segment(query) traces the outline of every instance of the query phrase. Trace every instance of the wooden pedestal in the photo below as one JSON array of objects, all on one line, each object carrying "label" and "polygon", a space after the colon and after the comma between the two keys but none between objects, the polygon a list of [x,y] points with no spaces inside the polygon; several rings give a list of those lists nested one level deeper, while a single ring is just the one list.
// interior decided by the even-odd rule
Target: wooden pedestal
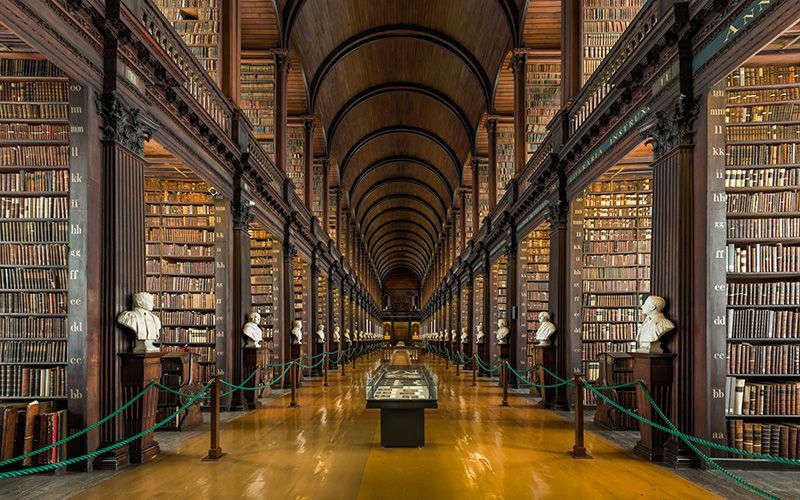
[{"label": "wooden pedestal", "polygon": [[[308,364],[308,361],[304,359],[299,359],[303,354],[303,348],[302,344],[292,344],[290,348],[290,355],[292,361],[297,361],[302,364]],[[302,382],[303,374],[303,370],[297,365],[295,365],[291,368],[295,371],[295,386],[300,387]]]},{"label": "wooden pedestal", "polygon": [[[676,354],[663,354],[631,353],[633,360],[633,380],[641,380],[647,388],[656,403],[666,415],[670,415],[671,396],[673,377],[673,364]],[[639,426],[641,438],[635,447],[634,452],[652,462],[664,461],[664,446],[669,437],[668,433],[655,429],[640,421]],[[642,390],[638,389],[637,402],[639,410],[639,415],[654,422],[665,424],[655,411]]]},{"label": "wooden pedestal", "polygon": [[[488,366],[490,363],[490,356],[487,355],[488,349],[485,342],[477,345],[477,351],[482,363]],[[490,376],[490,373],[479,364],[479,374],[485,377]]]},{"label": "wooden pedestal", "polygon": [[[555,379],[547,374],[544,368],[546,368],[555,374],[556,353],[554,346],[550,345],[543,346],[537,345],[533,347],[533,365],[542,364],[533,371],[534,375],[534,383],[540,385],[546,385],[556,383]],[[541,398],[540,407],[547,408],[551,408],[555,397],[555,388],[542,389],[531,386],[531,394]]]},{"label": "wooden pedestal", "polygon": [[[119,354],[121,361],[121,372],[122,400],[126,402],[142,391],[152,381],[161,381],[161,352],[152,353],[125,353]],[[126,438],[133,436],[155,425],[158,399],[158,390],[151,389],[124,411],[122,415],[124,423],[124,434]],[[131,462],[141,464],[152,460],[159,454],[159,445],[154,439],[154,433],[151,432],[131,442],[129,450]]]},{"label": "wooden pedestal", "polygon": [[[325,351],[325,342],[316,341],[314,345],[313,356],[317,356],[316,358],[312,358],[309,363],[303,363],[306,364],[313,365],[320,362],[322,359],[322,355]],[[321,362],[319,365],[311,369],[311,376],[323,376],[323,367]]]},{"label": "wooden pedestal", "polygon": [[337,361],[341,361],[340,343],[336,341],[330,341],[330,351],[332,354],[328,357],[329,369],[334,369],[338,367]]},{"label": "wooden pedestal", "polygon": [[[244,376],[248,378],[254,371],[259,370],[247,383],[247,387],[256,387],[265,385],[267,382],[262,375],[268,371],[263,367],[268,361],[267,347],[245,347],[243,350],[243,360]],[[246,402],[247,408],[252,409],[259,408],[261,405],[259,399],[263,394],[265,390],[249,390],[243,391],[244,398]]]}]

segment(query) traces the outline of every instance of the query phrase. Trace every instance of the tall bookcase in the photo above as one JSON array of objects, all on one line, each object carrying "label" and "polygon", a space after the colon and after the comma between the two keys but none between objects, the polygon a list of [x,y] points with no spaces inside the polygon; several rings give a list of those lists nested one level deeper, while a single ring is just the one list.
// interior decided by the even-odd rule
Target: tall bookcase
[{"label": "tall bookcase", "polygon": [[279,259],[278,249],[280,244],[272,235],[254,222],[250,228],[251,305],[251,311],[260,313],[261,319],[261,326],[264,338],[264,344],[268,350],[271,362],[275,361],[275,347],[274,343],[276,326],[276,301],[279,279],[278,269]]},{"label": "tall bookcase", "polygon": [[304,201],[304,177],[305,161],[304,157],[305,153],[305,131],[303,126],[289,126],[287,129],[287,156],[288,160],[287,171],[287,176],[294,184],[297,196],[302,201]]},{"label": "tall bookcase", "polygon": [[[145,175],[146,219],[147,290],[155,296],[155,311],[163,322],[159,341],[162,352],[189,351],[199,354],[200,381],[204,382],[214,374],[216,367],[224,370],[225,334],[224,325],[218,323],[217,319],[226,317],[224,295],[217,297],[218,286],[225,282],[225,271],[227,223],[224,202],[216,196],[212,187],[205,181],[169,178],[160,172]],[[183,166],[185,174],[190,171]]]},{"label": "tall bookcase", "polygon": [[[0,345],[0,433],[5,437],[0,448],[0,459],[11,458],[66,437],[68,433],[86,426],[86,398],[88,393],[87,340],[86,240],[88,163],[87,92],[80,84],[71,81],[57,68],[0,25],[4,40],[0,53],[0,241]],[[67,446],[63,445],[20,462],[18,466],[50,464],[67,458]],[[86,452],[82,439],[69,444],[71,455]]]},{"label": "tall bookcase", "polygon": [[729,74],[724,83],[724,182],[724,187],[727,296],[724,326],[727,362],[725,394],[726,444],[745,450],[792,458],[798,457],[794,444],[800,409],[800,291],[800,124],[800,67],[780,65],[746,65]]},{"label": "tall bookcase", "polygon": [[477,332],[478,326],[482,324],[484,333],[490,331],[487,319],[484,314],[484,304],[485,282],[483,275],[476,275],[474,279],[473,291],[474,297],[473,303],[474,325],[474,331],[470,332],[471,336],[477,336]]},{"label": "tall bookcase", "polygon": [[583,16],[583,79],[584,83],[588,80],[634,18],[644,3],[644,0],[584,0],[582,12]]},{"label": "tall bookcase", "polygon": [[539,327],[539,312],[548,311],[549,291],[549,266],[550,230],[549,223],[544,222],[531,232],[522,245],[520,251],[521,283],[521,295],[525,318],[527,344],[526,353],[529,367],[534,365],[533,347],[536,333]]},{"label": "tall bookcase", "polygon": [[318,162],[313,162],[312,194],[312,214],[316,216],[319,221],[322,221],[323,213],[323,190],[327,188],[325,181],[323,178],[323,166]]},{"label": "tall bookcase", "polygon": [[487,335],[491,335],[492,343],[494,343],[494,335],[499,319],[505,319],[508,325],[508,310],[507,306],[508,302],[507,256],[503,255],[494,262],[491,267],[491,281],[493,292],[491,296],[491,323],[485,331]]},{"label": "tall bookcase", "polygon": [[328,205],[328,223],[327,230],[330,238],[337,244],[337,227],[338,219],[337,215],[338,195],[338,190],[329,188],[326,181],[324,188],[329,190]]},{"label": "tall bookcase", "polygon": [[327,321],[328,315],[328,278],[323,274],[321,272],[317,278],[317,310],[314,318],[315,324],[312,326],[315,332],[320,324],[325,325],[325,331],[326,337],[332,333],[328,331]]},{"label": "tall bookcase", "polygon": [[[333,331],[338,326],[340,329],[340,342],[343,342],[344,326],[342,321],[341,308],[341,291],[338,286],[334,285],[331,296],[332,301],[331,305],[332,309],[332,323],[331,327]],[[332,339],[333,332],[331,330],[330,334]]]},{"label": "tall bookcase", "polygon": [[479,178],[477,181],[479,184],[479,196],[478,200],[479,212],[479,225],[489,213],[489,199],[488,195],[489,191],[488,172],[488,161],[485,159],[480,159],[478,165],[478,170]]},{"label": "tall bookcase", "polygon": [[496,157],[497,199],[498,201],[504,196],[507,184],[514,176],[515,171],[514,158],[514,125],[498,124],[496,134]]},{"label": "tall bookcase", "polygon": [[[649,292],[652,213],[652,174],[623,174],[614,175],[613,180],[601,180],[592,184],[572,204],[572,225],[580,228],[572,238],[573,289],[582,291],[576,303],[581,305],[579,317],[573,316],[572,332],[580,332],[580,336],[573,344],[582,346],[579,359],[574,359],[573,366],[580,366],[588,381],[595,381],[599,376],[598,355],[604,352],[628,352],[635,341],[637,323],[642,320],[639,308]],[[595,405],[594,394],[585,389],[585,401],[590,405]]]},{"label": "tall bookcase", "polygon": [[[299,320],[302,321],[303,342],[306,347],[310,345],[309,339],[313,334],[309,320],[314,318],[314,315],[307,314],[306,308],[310,307],[309,292],[310,288],[308,267],[304,260],[299,255],[295,255],[293,265],[293,277],[292,281],[293,285],[293,321]],[[303,354],[310,354],[307,348]]]},{"label": "tall bookcase", "polygon": [[473,202],[472,189],[468,188],[464,196],[464,208],[463,206],[465,221],[465,240],[470,241],[473,236],[474,227],[473,212]]},{"label": "tall bookcase", "polygon": [[214,81],[218,81],[220,33],[219,0],[154,0],[156,4],[164,15],[172,24],[175,30],[181,37]]},{"label": "tall bookcase", "polygon": [[240,72],[241,108],[245,115],[253,125],[253,132],[256,138],[270,157],[274,159],[274,115],[275,93],[275,66],[272,56],[261,59],[246,59],[242,61]]},{"label": "tall bookcase", "polygon": [[561,105],[560,98],[561,65],[557,60],[537,61],[533,55],[529,55],[526,71],[526,160],[530,158],[544,139],[547,133],[547,126],[559,110]]}]

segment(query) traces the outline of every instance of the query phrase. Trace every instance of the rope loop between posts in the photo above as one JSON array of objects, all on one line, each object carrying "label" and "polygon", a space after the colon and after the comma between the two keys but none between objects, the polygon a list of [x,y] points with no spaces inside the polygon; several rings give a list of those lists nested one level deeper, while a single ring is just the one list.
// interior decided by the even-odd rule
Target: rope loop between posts
[{"label": "rope loop between posts", "polygon": [[[523,372],[519,372],[509,365],[508,364],[508,369],[525,385],[541,389],[555,388],[567,385],[572,385],[575,383],[570,379],[562,380],[556,383],[552,384],[537,384],[526,380],[523,375],[529,370]],[[535,366],[530,369],[535,368]]]}]

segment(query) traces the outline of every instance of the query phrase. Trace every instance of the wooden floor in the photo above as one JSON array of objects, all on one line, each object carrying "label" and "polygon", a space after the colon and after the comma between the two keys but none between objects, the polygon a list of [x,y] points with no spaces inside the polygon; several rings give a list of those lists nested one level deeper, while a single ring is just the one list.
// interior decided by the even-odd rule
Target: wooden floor
[{"label": "wooden floor", "polygon": [[385,499],[510,498],[712,498],[713,494],[670,472],[631,457],[629,453],[594,435],[587,435],[587,447],[595,459],[575,461],[566,454],[574,438],[569,423],[547,411],[535,409],[527,399],[512,395],[510,408],[500,408],[497,385],[482,381],[473,389],[468,373],[455,378],[452,366],[448,372],[441,363],[430,364],[440,379],[439,410],[426,410],[428,445],[422,449],[382,449],[379,445],[379,410],[365,410],[365,384],[368,374],[378,363],[377,359],[359,362],[359,368],[344,375],[331,375],[329,388],[321,388],[321,381],[308,382],[300,391],[300,408],[288,408],[288,398],[279,399],[269,407],[250,413],[223,425],[222,446],[227,455],[218,463],[201,462],[209,445],[205,437],[192,439],[150,465],[132,468],[80,494],[80,498],[210,498]]}]

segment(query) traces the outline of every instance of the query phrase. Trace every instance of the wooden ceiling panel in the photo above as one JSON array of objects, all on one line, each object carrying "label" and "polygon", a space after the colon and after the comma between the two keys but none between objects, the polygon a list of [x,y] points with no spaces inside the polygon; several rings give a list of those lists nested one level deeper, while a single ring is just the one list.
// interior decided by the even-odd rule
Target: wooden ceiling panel
[{"label": "wooden ceiling panel", "polygon": [[308,114],[308,98],[306,80],[304,73],[304,69],[300,63],[300,61],[294,53],[290,55],[291,66],[288,77],[287,96],[287,109],[289,115],[301,115]]},{"label": "wooden ceiling panel", "polygon": [[243,50],[261,50],[275,48],[280,46],[280,40],[277,20],[275,11],[271,2],[264,0],[239,0],[241,12],[241,38]]},{"label": "wooden ceiling panel", "polygon": [[503,63],[497,76],[497,82],[495,90],[494,105],[494,112],[504,114],[513,114],[514,92],[514,81],[513,72],[511,68],[511,61],[512,53],[508,52],[504,58]]},{"label": "wooden ceiling panel", "polygon": [[523,28],[523,43],[524,47],[534,49],[561,49],[561,4],[562,0],[529,0],[527,13],[525,17]]},{"label": "wooden ceiling panel", "polygon": [[443,178],[437,176],[436,173],[414,164],[405,162],[392,162],[370,170],[363,176],[359,177],[358,181],[350,189],[350,199],[355,207],[361,198],[376,187],[391,182],[395,179],[403,179],[404,183],[414,187],[416,192],[424,192],[428,189],[433,190],[439,199],[443,200],[447,204],[451,198],[453,191],[451,187],[445,183]]}]

